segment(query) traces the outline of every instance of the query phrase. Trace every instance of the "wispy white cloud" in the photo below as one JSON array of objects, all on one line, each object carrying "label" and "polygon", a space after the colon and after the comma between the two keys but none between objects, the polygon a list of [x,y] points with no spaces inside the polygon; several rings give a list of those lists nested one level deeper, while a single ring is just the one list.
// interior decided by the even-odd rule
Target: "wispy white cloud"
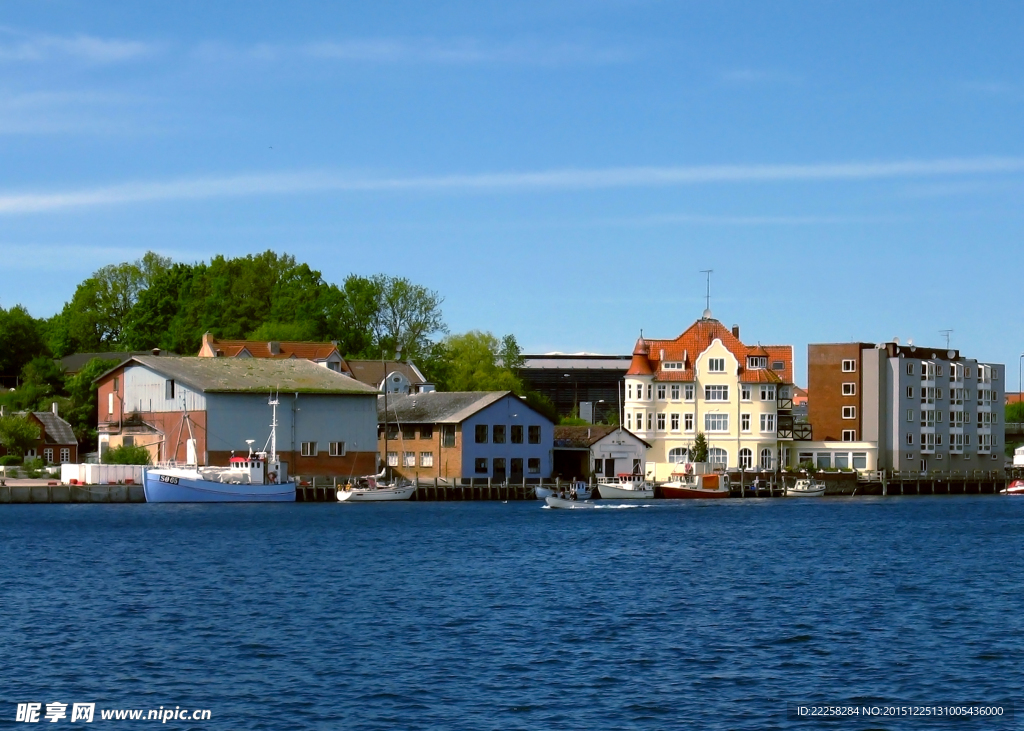
[{"label": "wispy white cloud", "polygon": [[445,65],[494,64],[545,65],[618,63],[629,59],[630,53],[622,46],[601,46],[586,42],[546,41],[527,39],[508,41],[495,41],[472,38],[445,39],[423,38],[366,38],[358,39],[325,40],[295,45],[261,43],[248,46],[234,46],[216,42],[209,42],[197,46],[194,53],[205,60],[226,60],[281,61],[303,59],[308,60],[381,64],[414,64],[419,63]]},{"label": "wispy white cloud", "polygon": [[125,61],[153,54],[159,50],[159,45],[134,40],[108,39],[82,34],[63,36],[30,33],[7,27],[0,26],[0,62],[36,62],[71,58],[97,64],[107,64]]},{"label": "wispy white cloud", "polygon": [[719,76],[722,81],[732,84],[745,84],[749,85],[762,84],[794,84],[800,80],[793,75],[773,70],[746,68],[737,68],[722,71]]},{"label": "wispy white cloud", "polygon": [[20,92],[9,92],[0,90],[0,135],[10,134],[29,135],[61,133],[122,133],[131,125],[125,114],[126,108],[137,109],[140,104],[152,101],[136,95],[90,90],[59,90]]},{"label": "wispy white cloud", "polygon": [[134,203],[328,192],[399,193],[406,192],[427,193],[551,190],[587,190],[708,184],[752,184],[818,181],[860,181],[886,179],[967,176],[1024,172],[1024,157],[982,157],[946,159],[805,164],[647,167],[626,167],[595,169],[570,169],[529,172],[458,174],[434,176],[378,177],[326,171],[301,171],[130,183],[57,192],[0,192],[0,216]]}]

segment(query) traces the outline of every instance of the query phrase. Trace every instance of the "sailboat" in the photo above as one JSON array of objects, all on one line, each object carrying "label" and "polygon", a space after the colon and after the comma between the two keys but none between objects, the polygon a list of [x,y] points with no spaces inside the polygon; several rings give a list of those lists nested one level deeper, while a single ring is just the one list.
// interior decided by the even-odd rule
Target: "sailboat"
[{"label": "sailboat", "polygon": [[188,464],[182,465],[172,463],[142,470],[146,501],[154,503],[240,502],[295,502],[295,483],[286,479],[286,465],[281,462],[276,452],[276,409],[279,402],[276,398],[267,402],[272,408],[271,434],[263,451],[252,452],[253,440],[247,440],[248,453],[245,457],[231,456],[228,467],[197,466],[191,423],[186,410],[184,420],[189,429]]},{"label": "sailboat", "polygon": [[357,479],[354,484],[350,483],[339,489],[336,494],[338,502],[361,502],[409,500],[417,489],[416,483],[399,484],[394,480],[390,483],[384,482],[387,470],[388,439],[387,422],[387,370],[385,366],[384,371],[385,378],[383,390],[384,406],[384,462],[380,474],[364,476]]}]

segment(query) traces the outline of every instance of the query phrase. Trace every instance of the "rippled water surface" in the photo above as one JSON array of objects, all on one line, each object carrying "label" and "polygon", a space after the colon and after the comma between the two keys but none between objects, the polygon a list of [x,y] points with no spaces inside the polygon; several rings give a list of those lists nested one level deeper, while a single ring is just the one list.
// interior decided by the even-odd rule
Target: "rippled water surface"
[{"label": "rippled water surface", "polygon": [[[960,702],[1019,699],[1024,681],[1021,570],[1024,498],[945,497],[657,502],[633,510],[553,511],[531,502],[206,506],[114,505],[0,505],[0,658],[0,725],[14,720],[17,701],[93,702],[100,708],[211,708],[213,720],[199,724],[167,722],[166,727],[220,729],[597,729],[950,728],[950,720],[801,722],[786,718],[787,702]],[[952,724],[964,728],[1019,728],[1020,722]]]}]

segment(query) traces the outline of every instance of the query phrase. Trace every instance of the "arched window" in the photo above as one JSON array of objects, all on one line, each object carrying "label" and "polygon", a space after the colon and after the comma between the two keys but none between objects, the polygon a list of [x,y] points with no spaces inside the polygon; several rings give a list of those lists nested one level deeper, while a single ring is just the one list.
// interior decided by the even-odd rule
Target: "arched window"
[{"label": "arched window", "polygon": [[773,467],[773,451],[769,448],[765,448],[760,451],[760,468],[763,470],[771,470]]},{"label": "arched window", "polygon": [[744,448],[739,451],[739,468],[745,470],[752,468],[752,451],[748,448]]},{"label": "arched window", "polygon": [[668,462],[674,464],[684,463],[684,462],[688,461],[688,449],[686,448],[680,447],[671,449],[668,454]]},{"label": "arched window", "polygon": [[708,450],[708,460],[710,464],[725,467],[728,463],[728,454],[726,450],[717,447],[713,447]]}]

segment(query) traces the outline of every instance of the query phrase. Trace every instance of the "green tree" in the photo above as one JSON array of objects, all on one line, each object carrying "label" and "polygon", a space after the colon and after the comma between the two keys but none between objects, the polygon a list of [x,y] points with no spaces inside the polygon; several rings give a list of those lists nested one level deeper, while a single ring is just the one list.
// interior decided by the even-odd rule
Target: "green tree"
[{"label": "green tree", "polygon": [[9,377],[18,376],[26,365],[34,358],[46,353],[47,349],[44,339],[44,329],[42,323],[32,318],[23,306],[17,305],[8,310],[0,309],[0,375]]},{"label": "green tree", "polygon": [[399,353],[405,360],[415,360],[429,352],[435,336],[448,332],[440,309],[443,299],[437,292],[412,283],[408,279],[379,274],[370,279],[376,288],[376,311],[372,325],[377,347],[386,354]]},{"label": "green tree", "polygon": [[76,375],[66,378],[65,387],[69,402],[66,407],[62,406],[62,416],[72,427],[79,442],[80,452],[95,451],[97,444],[98,415],[97,410],[97,388],[93,381],[112,367],[111,362],[98,359],[90,360]]},{"label": "green tree", "polygon": [[1024,402],[1016,402],[1005,406],[1005,423],[1019,423],[1024,422]]},{"label": "green tree", "polygon": [[699,431],[696,435],[690,451],[690,461],[695,462],[707,462],[709,454],[709,447],[704,433]]},{"label": "green tree", "polygon": [[509,390],[521,395],[524,391],[523,384],[511,369],[505,367],[500,363],[501,342],[491,333],[474,330],[466,333],[448,336],[443,342],[444,350],[443,354],[447,364],[443,377],[443,382],[438,383],[439,389],[451,391],[482,391]]},{"label": "green tree", "polygon": [[107,464],[136,465],[147,465],[151,464],[151,456],[149,451],[144,446],[138,445],[125,445],[123,444],[107,451],[104,455],[102,461]]},{"label": "green tree", "polygon": [[26,415],[12,414],[0,417],[0,442],[11,455],[22,456],[37,444],[41,435],[39,426]]}]

